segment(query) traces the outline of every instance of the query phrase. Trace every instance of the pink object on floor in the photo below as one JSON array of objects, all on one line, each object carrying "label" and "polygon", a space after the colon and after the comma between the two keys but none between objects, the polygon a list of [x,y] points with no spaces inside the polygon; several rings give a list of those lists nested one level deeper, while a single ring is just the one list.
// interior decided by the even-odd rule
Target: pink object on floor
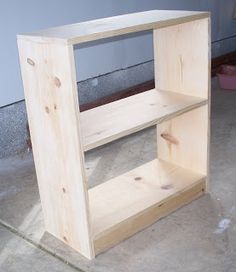
[{"label": "pink object on floor", "polygon": [[222,65],[219,72],[217,73],[219,80],[220,85],[222,89],[235,90],[236,90],[236,66],[228,65]]}]

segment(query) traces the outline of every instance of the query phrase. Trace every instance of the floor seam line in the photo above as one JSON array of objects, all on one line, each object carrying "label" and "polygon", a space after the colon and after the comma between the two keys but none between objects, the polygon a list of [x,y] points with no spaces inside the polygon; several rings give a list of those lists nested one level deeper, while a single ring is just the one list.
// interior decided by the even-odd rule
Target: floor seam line
[{"label": "floor seam line", "polygon": [[57,259],[65,264],[79,272],[84,272],[86,271],[82,270],[76,266],[72,263],[67,261],[54,252],[47,248],[41,245],[33,240],[29,238],[24,234],[14,227],[7,223],[1,219],[0,220],[0,225],[12,233],[21,238],[25,241],[29,243],[35,247],[43,251],[53,257]]}]

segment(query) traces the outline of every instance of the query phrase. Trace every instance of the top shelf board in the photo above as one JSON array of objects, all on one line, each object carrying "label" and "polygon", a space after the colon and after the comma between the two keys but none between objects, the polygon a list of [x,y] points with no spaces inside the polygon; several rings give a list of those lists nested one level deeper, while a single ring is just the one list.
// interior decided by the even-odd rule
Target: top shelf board
[{"label": "top shelf board", "polygon": [[183,23],[209,17],[209,12],[182,11],[162,10],[151,10],[148,11],[123,15],[106,18],[78,23],[74,24],[51,28],[32,33],[18,35],[18,39],[26,39],[42,43],[60,43],[73,45],[85,42],[131,33],[154,29]]}]

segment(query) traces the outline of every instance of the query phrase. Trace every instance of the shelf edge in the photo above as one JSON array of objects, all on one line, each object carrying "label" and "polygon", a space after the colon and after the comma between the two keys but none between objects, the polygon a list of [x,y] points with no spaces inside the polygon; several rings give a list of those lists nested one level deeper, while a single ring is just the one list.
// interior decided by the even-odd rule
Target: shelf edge
[{"label": "shelf edge", "polygon": [[161,123],[170,119],[174,117],[176,117],[187,112],[208,104],[208,99],[205,99],[197,103],[186,107],[176,112],[170,113],[162,117],[143,124],[130,129],[128,130],[130,130],[127,134],[127,130],[122,131],[114,135],[112,135],[103,139],[87,145],[84,145],[84,150],[85,152],[114,141],[137,132],[143,130],[147,128]]},{"label": "shelf edge", "polygon": [[96,255],[110,248],[125,239],[131,236],[149,226],[164,217],[185,205],[205,194],[206,186],[206,177],[203,177],[190,186],[168,197],[164,200],[155,204],[133,216],[103,232],[94,237],[94,246]]}]

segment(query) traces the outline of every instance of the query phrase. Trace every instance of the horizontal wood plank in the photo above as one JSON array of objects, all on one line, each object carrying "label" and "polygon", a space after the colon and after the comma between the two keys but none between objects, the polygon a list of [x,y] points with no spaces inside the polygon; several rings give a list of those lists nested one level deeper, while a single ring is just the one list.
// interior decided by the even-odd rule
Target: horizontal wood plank
[{"label": "horizontal wood plank", "polygon": [[120,176],[95,187],[89,190],[90,209],[92,232],[94,239],[96,254],[124,239],[130,236],[181,206],[192,200],[196,197],[201,195],[205,190],[205,176],[201,174],[182,168],[173,164],[156,159]]},{"label": "horizontal wood plank", "polygon": [[206,12],[186,11],[160,10],[150,10],[150,11],[128,14],[95,20],[57,27],[47,29],[32,33],[18,35],[18,38],[30,39],[39,42],[56,42],[72,44],[76,44],[95,40],[119,35],[159,28],[191,21],[208,17],[210,13]]},{"label": "horizontal wood plank", "polygon": [[81,113],[81,117],[80,119],[82,130],[82,135],[84,150],[86,151],[99,146],[146,128],[162,122],[180,114],[208,103],[206,99],[179,94],[171,92],[159,91],[154,89],[142,93],[92,109]]}]

